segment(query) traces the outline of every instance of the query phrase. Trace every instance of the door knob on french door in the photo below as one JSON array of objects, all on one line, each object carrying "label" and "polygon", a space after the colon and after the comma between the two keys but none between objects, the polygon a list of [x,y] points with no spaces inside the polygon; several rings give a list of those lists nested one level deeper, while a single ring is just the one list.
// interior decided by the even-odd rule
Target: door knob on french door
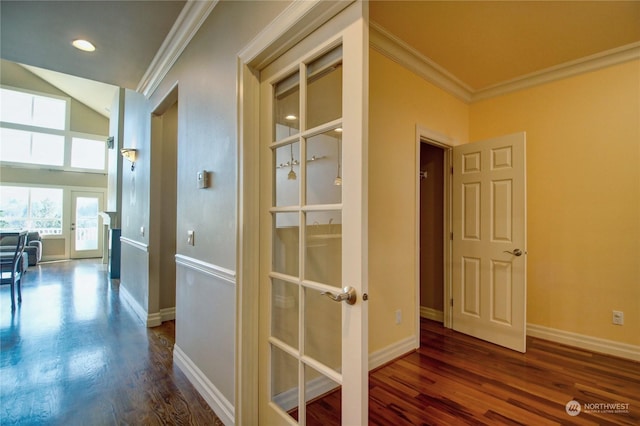
[{"label": "door knob on french door", "polygon": [[511,254],[517,257],[521,256],[524,253],[519,249],[517,248],[512,251],[505,250],[504,252],[507,253]]},{"label": "door knob on french door", "polygon": [[334,294],[327,291],[320,294],[324,295],[337,302],[346,301],[350,305],[354,305],[357,299],[355,288],[348,286],[343,288],[343,292],[338,294]]}]

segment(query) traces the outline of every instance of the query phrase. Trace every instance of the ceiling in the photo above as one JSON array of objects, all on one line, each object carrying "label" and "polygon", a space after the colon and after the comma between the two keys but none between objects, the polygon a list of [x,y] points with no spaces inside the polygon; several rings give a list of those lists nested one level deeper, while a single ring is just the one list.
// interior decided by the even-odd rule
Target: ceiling
[{"label": "ceiling", "polygon": [[640,41],[640,1],[371,1],[370,6],[370,19],[449,72],[472,92],[484,89],[555,66]]},{"label": "ceiling", "polygon": [[[113,98],[104,85],[92,86],[90,82],[79,80],[75,78],[65,79],[64,74],[100,82],[115,86],[135,90],[185,5],[185,0],[140,1],[130,0],[85,0],[68,1],[0,0],[0,55],[3,59],[44,69],[40,71],[30,68],[33,72],[104,115]],[[96,52],[86,53],[72,47],[70,42],[77,38],[85,38],[96,46]],[[47,73],[48,69],[57,73]]]},{"label": "ceiling", "polygon": [[[471,91],[481,90],[551,67],[622,46],[640,42],[640,1],[370,1],[370,20],[446,70]],[[65,1],[0,0],[0,56],[4,59],[28,65],[135,90],[187,1],[157,0],[87,0]],[[61,86],[76,85],[57,74],[53,77],[42,71],[39,75],[78,99],[100,96],[86,85],[77,96]],[[92,53],[84,53],[71,47],[70,41],[80,37],[93,41],[97,49]],[[103,115],[110,102],[94,108]]]}]

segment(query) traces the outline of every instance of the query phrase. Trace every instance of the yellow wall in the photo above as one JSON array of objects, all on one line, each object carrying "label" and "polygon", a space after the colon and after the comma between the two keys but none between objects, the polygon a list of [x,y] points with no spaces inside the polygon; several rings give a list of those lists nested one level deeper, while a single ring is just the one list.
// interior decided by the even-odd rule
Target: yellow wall
[{"label": "yellow wall", "polygon": [[[417,232],[415,228],[416,200],[416,124],[445,135],[461,143],[468,141],[468,106],[464,103],[371,49],[370,55],[369,154],[369,313],[369,351],[373,352],[404,339],[415,335],[415,315],[417,303],[415,299],[416,269],[416,258],[415,251]],[[402,322],[398,326],[395,322],[395,312],[399,308],[402,312]]]},{"label": "yellow wall", "polygon": [[[523,130],[527,132],[528,240],[528,323],[636,345],[640,344],[640,61],[634,61],[475,103],[470,106],[470,140],[478,140]],[[622,310],[625,316],[625,326],[612,326],[612,310]]]}]

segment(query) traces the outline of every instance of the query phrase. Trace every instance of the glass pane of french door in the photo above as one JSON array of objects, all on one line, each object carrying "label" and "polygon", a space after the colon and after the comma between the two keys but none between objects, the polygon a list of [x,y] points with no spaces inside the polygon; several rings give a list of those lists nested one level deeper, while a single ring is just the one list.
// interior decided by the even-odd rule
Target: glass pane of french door
[{"label": "glass pane of french door", "polygon": [[342,178],[341,174],[342,88],[342,47],[337,47],[320,55],[301,62],[272,85],[272,136],[270,142],[272,191],[270,207],[271,221],[271,259],[268,286],[270,305],[269,362],[270,402],[286,417],[302,425],[321,424],[341,424],[341,407],[342,305],[325,296],[322,292],[340,293],[342,284]]},{"label": "glass pane of french door", "polygon": [[101,257],[103,248],[102,249],[103,234],[102,223],[99,214],[103,209],[102,204],[104,196],[100,193],[82,192],[72,191],[72,198],[71,246],[71,258],[78,258]]}]

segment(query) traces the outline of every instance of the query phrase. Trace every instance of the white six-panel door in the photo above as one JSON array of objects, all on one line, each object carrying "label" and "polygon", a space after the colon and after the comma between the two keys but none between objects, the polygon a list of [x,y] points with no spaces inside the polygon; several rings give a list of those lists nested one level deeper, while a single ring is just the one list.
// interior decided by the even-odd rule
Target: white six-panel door
[{"label": "white six-panel door", "polygon": [[526,207],[525,132],[505,136],[455,147],[453,157],[453,323],[454,330],[522,352],[526,352]]}]

